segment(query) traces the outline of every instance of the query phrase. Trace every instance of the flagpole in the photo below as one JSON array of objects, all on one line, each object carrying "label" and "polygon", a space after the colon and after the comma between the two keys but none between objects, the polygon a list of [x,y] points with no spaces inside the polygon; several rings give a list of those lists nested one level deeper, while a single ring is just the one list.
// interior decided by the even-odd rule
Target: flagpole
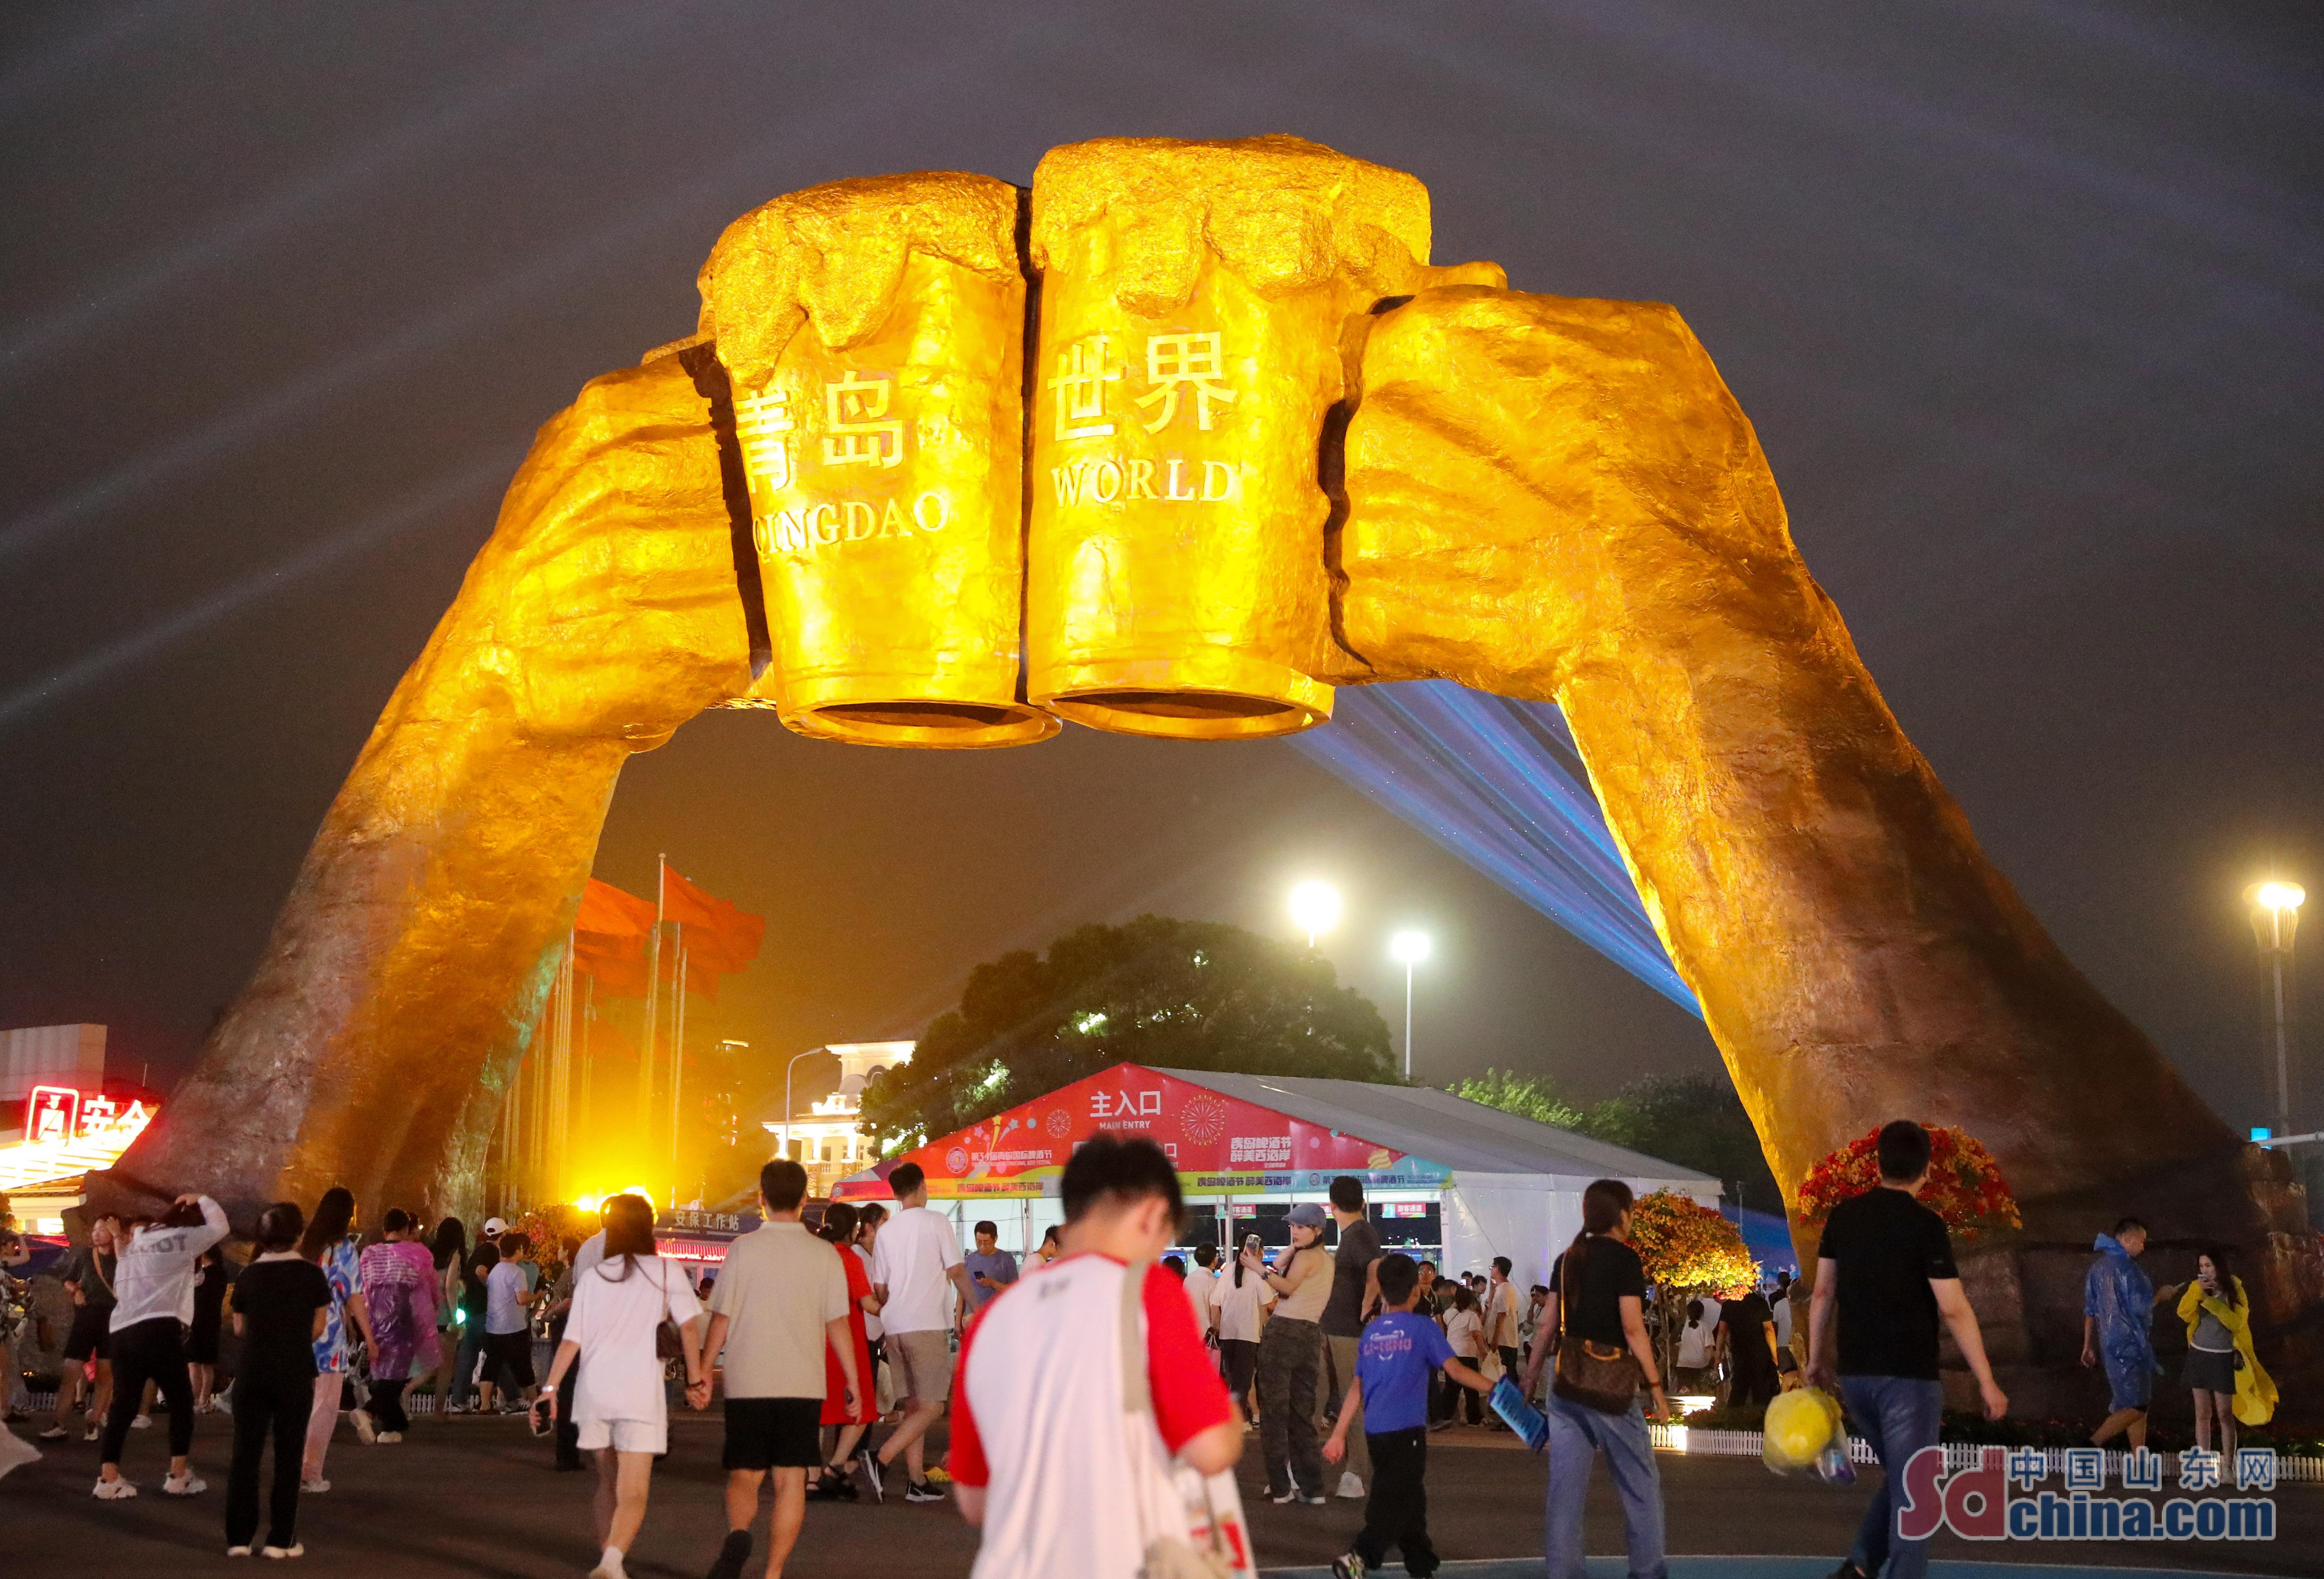
[{"label": "flagpole", "polygon": [[683,1039],[686,998],[687,954],[681,924],[678,929],[676,977],[673,989],[675,999],[675,1033],[672,1061],[671,1123],[672,1210],[676,1210],[679,1197],[678,1145],[683,1067]]},{"label": "flagpole", "polygon": [[640,1059],[640,1117],[650,1121],[654,1094],[655,1057],[658,1032],[660,949],[665,899],[666,853],[657,855],[657,916],[649,947],[649,981]]}]

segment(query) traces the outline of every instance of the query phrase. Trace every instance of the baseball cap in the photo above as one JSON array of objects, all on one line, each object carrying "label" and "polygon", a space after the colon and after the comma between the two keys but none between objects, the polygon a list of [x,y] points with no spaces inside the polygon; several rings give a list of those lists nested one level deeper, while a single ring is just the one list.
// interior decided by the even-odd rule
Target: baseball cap
[{"label": "baseball cap", "polygon": [[488,1236],[497,1236],[505,1231],[506,1225],[503,1219],[496,1216],[486,1219],[482,1232]]},{"label": "baseball cap", "polygon": [[1328,1221],[1323,1207],[1313,1203],[1302,1203],[1294,1206],[1287,1214],[1287,1222],[1291,1224],[1320,1228]]}]

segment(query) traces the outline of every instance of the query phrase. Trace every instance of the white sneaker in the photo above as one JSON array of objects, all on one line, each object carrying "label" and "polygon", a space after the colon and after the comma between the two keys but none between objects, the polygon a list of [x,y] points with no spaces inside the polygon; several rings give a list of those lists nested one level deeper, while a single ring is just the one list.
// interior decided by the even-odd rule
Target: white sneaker
[{"label": "white sneaker", "polygon": [[248,1545],[237,1545],[227,1547],[226,1555],[229,1557],[247,1557],[253,1556],[253,1547]]},{"label": "white sneaker", "polygon": [[619,1548],[609,1547],[604,1548],[599,1564],[591,1570],[587,1579],[628,1579],[623,1563],[623,1555]]},{"label": "white sneaker", "polygon": [[328,1491],[331,1488],[331,1482],[327,1479],[317,1478],[302,1481],[300,1487],[302,1493],[316,1494]]},{"label": "white sneaker", "polygon": [[378,1435],[374,1418],[366,1409],[357,1408],[351,1412],[351,1418],[360,1441],[366,1445],[374,1444],[377,1440]]},{"label": "white sneaker", "polygon": [[95,1485],[93,1495],[99,1500],[123,1500],[135,1497],[137,1493],[135,1486],[124,1479],[116,1479],[109,1481],[100,1478]]},{"label": "white sneaker", "polygon": [[378,1432],[375,1440],[380,1444],[392,1444],[402,1442],[403,1438],[401,1432]]},{"label": "white sneaker", "polygon": [[303,1543],[295,1543],[287,1548],[268,1545],[262,1549],[263,1556],[272,1559],[281,1559],[301,1557],[304,1554]]},{"label": "white sneaker", "polygon": [[1363,1499],[1367,1492],[1362,1481],[1351,1472],[1343,1472],[1336,1494],[1342,1499]]},{"label": "white sneaker", "polygon": [[140,1413],[134,1417],[130,1424],[133,1429],[147,1429],[152,1425],[151,1415]]},{"label": "white sneaker", "polygon": [[207,1490],[207,1483],[198,1478],[189,1469],[185,1473],[167,1475],[162,1483],[162,1490],[167,1494],[174,1496],[188,1496],[198,1494]]},{"label": "white sneaker", "polygon": [[97,1442],[101,1438],[102,1429],[99,1424],[92,1422],[88,1427],[84,1435],[83,1441],[92,1443]]}]

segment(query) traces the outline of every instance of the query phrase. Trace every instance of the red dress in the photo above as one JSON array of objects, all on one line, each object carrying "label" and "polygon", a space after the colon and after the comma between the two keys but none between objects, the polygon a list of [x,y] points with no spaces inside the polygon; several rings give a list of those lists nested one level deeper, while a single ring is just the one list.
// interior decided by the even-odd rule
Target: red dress
[{"label": "red dress", "polygon": [[872,1370],[862,1298],[873,1292],[862,1259],[846,1246],[839,1246],[839,1253],[845,1269],[849,1306],[848,1318],[858,1380],[858,1411],[852,1416],[845,1408],[845,1378],[837,1357],[826,1344],[826,1395],[821,1417],[822,1425],[871,1424],[875,1418],[875,1380]]}]

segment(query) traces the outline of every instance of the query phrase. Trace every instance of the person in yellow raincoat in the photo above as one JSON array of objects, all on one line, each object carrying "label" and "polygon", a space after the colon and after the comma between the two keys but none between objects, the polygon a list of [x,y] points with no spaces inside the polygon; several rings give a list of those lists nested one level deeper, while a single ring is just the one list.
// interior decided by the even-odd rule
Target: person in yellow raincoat
[{"label": "person in yellow raincoat", "polygon": [[2188,1284],[2179,1301],[2178,1315],[2188,1325],[2189,1350],[2183,1378],[2193,1393],[2198,1447],[2209,1448],[2213,1419],[2218,1421],[2221,1453],[2231,1456],[2236,1449],[2236,1423],[2257,1427],[2271,1419],[2278,1396],[2276,1386],[2260,1365],[2251,1340],[2249,1303],[2242,1280],[2233,1275],[2225,1246],[2211,1246],[2199,1255],[2197,1278]]}]

